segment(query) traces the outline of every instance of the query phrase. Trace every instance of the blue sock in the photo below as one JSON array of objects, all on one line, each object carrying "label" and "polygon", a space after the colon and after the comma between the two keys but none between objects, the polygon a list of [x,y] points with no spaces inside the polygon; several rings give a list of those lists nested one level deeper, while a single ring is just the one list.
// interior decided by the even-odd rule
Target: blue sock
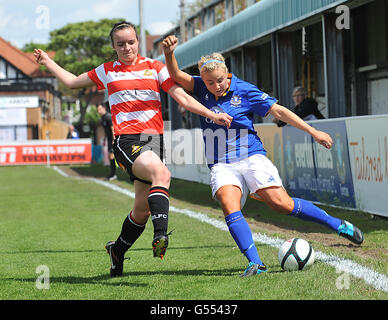
[{"label": "blue sock", "polygon": [[337,218],[333,217],[329,215],[323,210],[319,208],[310,202],[303,199],[296,198],[292,198],[294,201],[294,208],[290,215],[295,216],[303,220],[316,222],[324,225],[328,227],[337,232],[338,228],[341,224],[341,220]]},{"label": "blue sock", "polygon": [[240,210],[236,212],[232,213],[225,217],[226,223],[232,236],[239,248],[241,252],[245,255],[249,262],[259,263],[257,264],[263,265],[262,261],[260,260],[259,255],[255,246],[250,228],[248,224],[242,214]]}]

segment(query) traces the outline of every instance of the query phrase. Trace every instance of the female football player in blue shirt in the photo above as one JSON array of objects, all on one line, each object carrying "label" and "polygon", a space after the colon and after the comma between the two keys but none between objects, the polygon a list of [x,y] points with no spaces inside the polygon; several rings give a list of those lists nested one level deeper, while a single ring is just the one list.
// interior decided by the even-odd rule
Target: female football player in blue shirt
[{"label": "female football player in blue shirt", "polygon": [[[234,75],[229,73],[222,55],[218,53],[202,57],[198,63],[200,77],[190,75],[180,70],[174,54],[178,41],[175,36],[168,36],[162,43],[167,66],[171,77],[186,90],[192,92],[197,99],[204,105],[215,112],[225,112],[234,118],[229,128],[222,127],[203,117],[200,119],[204,137],[206,157],[211,176],[210,182],[213,196],[221,205],[229,231],[241,251],[248,260],[248,266],[242,276],[249,276],[265,272],[267,269],[261,260],[254,244],[251,231],[241,211],[248,193],[253,196],[262,200],[270,207],[278,212],[325,225],[342,236],[360,245],[363,241],[363,233],[356,227],[350,223],[331,216],[310,202],[302,199],[290,197],[284,188],[277,169],[266,156],[266,152],[253,126],[253,113],[264,117],[268,114],[306,132],[312,136],[316,142],[329,149],[332,145],[332,139],[327,133],[317,130],[309,125],[290,110],[278,104],[276,99],[269,96],[250,83],[240,80]],[[218,142],[214,143],[216,137]]]}]

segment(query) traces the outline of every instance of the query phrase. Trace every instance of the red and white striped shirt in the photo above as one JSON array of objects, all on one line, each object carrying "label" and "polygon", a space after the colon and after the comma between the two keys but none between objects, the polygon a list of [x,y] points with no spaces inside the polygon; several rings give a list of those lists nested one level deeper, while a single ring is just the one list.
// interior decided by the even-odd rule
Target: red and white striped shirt
[{"label": "red and white striped shirt", "polygon": [[162,109],[160,97],[160,87],[167,93],[175,83],[170,77],[167,68],[162,62],[139,56],[135,65],[127,65],[119,61],[105,63],[87,73],[89,77],[97,86],[99,90],[108,89],[109,101],[115,135],[148,133],[159,134],[163,134],[163,126]]}]

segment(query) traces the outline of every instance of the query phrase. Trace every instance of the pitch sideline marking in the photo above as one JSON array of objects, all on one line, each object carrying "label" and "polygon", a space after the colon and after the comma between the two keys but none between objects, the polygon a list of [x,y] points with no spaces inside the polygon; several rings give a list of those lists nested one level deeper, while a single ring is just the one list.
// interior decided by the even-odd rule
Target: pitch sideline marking
[{"label": "pitch sideline marking", "polygon": [[[336,268],[337,272],[347,273],[355,277],[363,280],[368,284],[381,291],[388,292],[388,278],[383,274],[378,273],[370,269],[348,259],[344,259],[330,254],[326,254],[319,251],[315,251],[315,258],[321,261]],[[228,231],[226,224],[222,221],[209,217],[205,214],[187,209],[182,209],[170,206],[170,211],[183,214],[190,217],[211,225],[223,231]],[[76,179],[87,180],[104,186],[113,190],[121,193],[131,198],[135,198],[135,193],[111,183],[94,178],[90,178],[82,177],[84,178],[70,176],[56,166],[51,167],[64,177],[71,177]],[[277,248],[279,248],[285,240],[278,238],[273,238],[261,233],[253,233],[253,237],[254,241]]]}]

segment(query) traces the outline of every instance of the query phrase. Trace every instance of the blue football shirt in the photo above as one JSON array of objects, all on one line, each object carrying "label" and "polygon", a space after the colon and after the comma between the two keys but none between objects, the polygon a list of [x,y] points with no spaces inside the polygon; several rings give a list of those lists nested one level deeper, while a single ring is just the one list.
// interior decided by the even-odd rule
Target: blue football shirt
[{"label": "blue football shirt", "polygon": [[253,120],[254,114],[264,117],[277,100],[271,97],[267,94],[261,91],[255,86],[238,78],[234,75],[230,73],[231,81],[229,89],[225,95],[217,98],[211,93],[207,89],[205,84],[200,77],[194,76],[194,94],[198,101],[211,110],[217,113],[226,113],[233,117],[230,128],[216,124],[208,118],[200,117],[201,126],[205,145],[205,151],[207,163],[210,169],[215,164],[219,162],[228,163],[239,161],[255,154],[266,154],[264,147],[253,126]]}]

